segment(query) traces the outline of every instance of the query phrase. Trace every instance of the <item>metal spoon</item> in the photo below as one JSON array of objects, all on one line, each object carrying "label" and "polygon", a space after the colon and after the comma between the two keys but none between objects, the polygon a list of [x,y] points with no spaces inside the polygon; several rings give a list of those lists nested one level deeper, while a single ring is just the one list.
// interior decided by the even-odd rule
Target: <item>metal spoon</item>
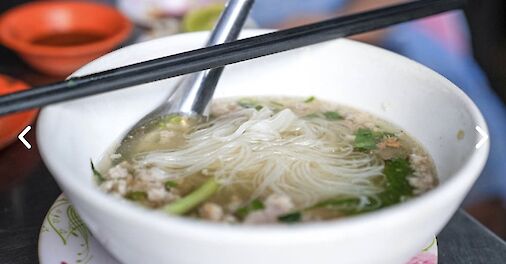
[{"label": "metal spoon", "polygon": [[[154,126],[168,116],[180,116],[194,120],[200,120],[207,117],[209,111],[208,107],[214,93],[217,84],[224,68],[221,67],[187,75],[183,79],[163,103],[136,123],[124,137],[116,153],[126,154],[135,142],[131,142],[141,134],[146,134],[150,132]],[[229,0],[216,25],[206,45],[210,46],[232,41],[237,39],[252,7],[254,0]]]}]

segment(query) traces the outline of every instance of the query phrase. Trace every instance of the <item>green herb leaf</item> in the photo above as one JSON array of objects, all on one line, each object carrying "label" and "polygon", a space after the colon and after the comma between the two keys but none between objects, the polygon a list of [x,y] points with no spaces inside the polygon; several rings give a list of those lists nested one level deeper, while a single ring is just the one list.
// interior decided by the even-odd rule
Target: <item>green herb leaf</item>
[{"label": "green herb leaf", "polygon": [[341,209],[347,208],[351,208],[355,207],[359,204],[359,200],[356,198],[334,198],[336,199],[331,199],[323,201],[319,203],[312,207],[313,208],[322,208],[326,207],[337,208],[343,208]]},{"label": "green herb leaf", "polygon": [[403,197],[409,197],[413,195],[413,188],[409,183],[407,177],[413,173],[413,171],[409,164],[409,160],[405,159],[398,158],[393,160],[386,160],[385,165],[383,172],[387,180],[386,187],[385,191],[379,195],[384,207],[385,206],[392,205],[401,201]]},{"label": "green herb leaf", "polygon": [[311,113],[313,114],[309,114],[303,117],[307,118],[318,118],[319,117],[318,113]]},{"label": "green herb leaf", "polygon": [[105,179],[101,173],[97,170],[96,169],[91,159],[90,158],[90,163],[91,167],[94,177],[98,184],[99,184],[105,181]]},{"label": "green herb leaf", "polygon": [[257,199],[255,199],[249,204],[236,210],[235,214],[241,219],[243,219],[250,213],[254,211],[263,209],[265,208],[264,205],[261,200]]},{"label": "green herb leaf", "polygon": [[173,124],[177,124],[181,123],[183,119],[182,117],[178,115],[173,115],[175,116],[171,116],[168,121],[169,121],[169,123]]},{"label": "green herb leaf", "polygon": [[250,210],[256,211],[254,210],[260,210],[265,208],[263,202],[261,200],[257,199],[256,199],[252,201],[250,205]]},{"label": "green herb leaf", "polygon": [[355,137],[354,144],[356,148],[368,150],[376,149],[378,141],[379,141],[377,137],[370,129],[360,128],[359,128],[355,134]]},{"label": "green herb leaf", "polygon": [[304,102],[306,103],[310,103],[313,102],[316,98],[313,96],[308,97]]},{"label": "green herb leaf", "polygon": [[372,150],[377,148],[377,145],[382,139],[386,134],[387,133],[373,131],[367,128],[360,128],[356,131],[355,135],[354,146],[359,149],[362,150]]},{"label": "green herb leaf", "polygon": [[359,208],[360,202],[359,198],[347,198],[339,197],[341,198],[336,198],[323,201],[317,204],[312,207],[308,208],[308,210],[320,208],[324,208],[328,209],[337,210],[343,213],[350,215],[360,214],[361,213],[371,211],[378,208],[380,206],[377,200],[373,199],[369,199],[368,203],[365,204],[363,208]]},{"label": "green herb leaf", "polygon": [[331,120],[342,120],[343,118],[338,112],[332,111],[328,111],[323,113],[326,119]]},{"label": "green herb leaf", "polygon": [[284,223],[293,223],[300,222],[302,218],[302,214],[299,212],[295,212],[283,215],[282,215],[278,217],[278,221]]},{"label": "green herb leaf", "polygon": [[126,198],[133,201],[143,201],[147,199],[147,193],[142,191],[131,191],[133,192],[129,192],[125,195],[125,199]]},{"label": "green herb leaf", "polygon": [[239,105],[244,108],[253,108],[259,111],[264,107],[257,102],[257,101],[250,98],[243,98],[238,101],[238,105]]},{"label": "green herb leaf", "polygon": [[258,102],[257,101],[250,98],[241,98],[238,102],[239,105],[244,108],[253,108],[257,106],[258,104]]},{"label": "green herb leaf", "polygon": [[178,125],[182,123],[183,119],[183,117],[179,115],[175,114],[170,114],[172,115],[163,116],[160,121],[159,123],[159,127],[161,128],[165,128],[170,124],[174,125]]},{"label": "green herb leaf", "polygon": [[279,102],[275,101],[270,101],[270,104],[272,104],[272,106],[277,108],[281,108],[285,107],[285,105]]},{"label": "green herb leaf", "polygon": [[248,208],[249,207],[243,207],[238,209],[237,209],[235,213],[240,219],[244,219],[249,213],[250,212]]},{"label": "green herb leaf", "polygon": [[359,214],[399,203],[404,198],[413,196],[413,188],[409,183],[407,177],[413,173],[413,171],[409,164],[409,160],[399,158],[397,159],[385,161],[385,166],[383,172],[386,178],[385,190],[378,195],[379,200],[375,199],[370,199],[368,204],[366,204],[364,208],[358,209],[360,202],[358,198],[336,198],[323,201],[307,209],[308,210],[320,208],[334,209],[350,215]]},{"label": "green herb leaf", "polygon": [[172,188],[174,188],[178,186],[178,183],[174,181],[170,180],[167,180],[164,184],[165,189],[168,191]]}]

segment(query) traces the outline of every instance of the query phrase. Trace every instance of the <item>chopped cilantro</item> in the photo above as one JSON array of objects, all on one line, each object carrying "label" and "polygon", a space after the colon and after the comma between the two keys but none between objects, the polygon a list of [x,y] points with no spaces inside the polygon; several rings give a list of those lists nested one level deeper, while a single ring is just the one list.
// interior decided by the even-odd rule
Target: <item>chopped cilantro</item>
[{"label": "chopped cilantro", "polygon": [[306,103],[310,103],[313,102],[316,98],[313,96],[308,97],[304,102]]},{"label": "chopped cilantro", "polygon": [[354,145],[357,149],[362,150],[372,150],[377,148],[377,144],[386,136],[393,136],[393,134],[391,133],[372,131],[371,129],[367,128],[360,128],[355,132],[355,136]]},{"label": "chopped cilantro", "polygon": [[181,124],[183,120],[183,117],[179,115],[174,114],[170,114],[172,115],[169,115],[161,117],[161,119],[159,123],[159,127],[161,128],[165,128],[166,126],[170,124],[177,125]]},{"label": "chopped cilantro", "polygon": [[169,123],[173,124],[177,124],[181,123],[182,119],[182,117],[178,115],[173,115],[175,116],[171,116],[168,121],[169,121]]},{"label": "chopped cilantro", "polygon": [[248,205],[238,209],[235,213],[239,218],[243,219],[250,213],[254,211],[264,209],[264,204],[259,199],[255,199],[249,204]]},{"label": "chopped cilantro", "polygon": [[250,207],[253,210],[259,210],[264,208],[264,204],[260,200],[256,199],[251,202]]},{"label": "chopped cilantro", "polygon": [[384,191],[378,194],[377,199],[371,199],[363,206],[365,207],[359,209],[360,201],[358,198],[352,198],[340,197],[323,201],[311,207],[306,209],[307,210],[322,208],[336,210],[349,215],[355,215],[396,204],[400,202],[405,198],[413,196],[413,189],[409,183],[407,177],[413,173],[412,169],[409,165],[409,161],[406,159],[399,158],[397,159],[389,160],[385,161],[385,166],[383,172],[386,178],[385,188]]},{"label": "chopped cilantro", "polygon": [[257,101],[250,98],[243,98],[238,101],[238,103],[239,105],[244,108],[255,108],[258,104],[258,102]]},{"label": "chopped cilantro", "polygon": [[178,183],[174,181],[170,180],[167,180],[164,184],[165,189],[168,191],[172,188],[174,188],[178,186]]},{"label": "chopped cilantro", "polygon": [[308,118],[315,118],[319,117],[318,113],[311,113],[313,114],[309,114],[304,117]]},{"label": "chopped cilantro", "polygon": [[293,223],[300,222],[302,218],[302,214],[299,212],[294,212],[292,213],[291,213],[279,216],[278,219],[279,222],[288,223]]},{"label": "chopped cilantro", "polygon": [[248,215],[250,211],[248,207],[243,207],[236,210],[235,214],[241,219],[243,219]]},{"label": "chopped cilantro", "polygon": [[356,198],[334,198],[336,199],[332,199],[326,200],[315,205],[313,208],[321,208],[325,207],[336,208],[349,208],[356,207],[360,201]]},{"label": "chopped cilantro", "polygon": [[383,206],[388,206],[400,202],[403,198],[413,196],[413,188],[409,183],[407,177],[413,173],[413,171],[409,164],[409,161],[406,159],[399,158],[397,159],[389,160],[385,161],[385,166],[383,172],[387,180],[384,192],[380,193],[379,197],[382,202]]},{"label": "chopped cilantro", "polygon": [[368,150],[376,149],[377,146],[376,146],[379,141],[379,137],[374,132],[369,129],[361,128],[360,128],[356,131],[355,136],[354,145],[356,148]]},{"label": "chopped cilantro", "polygon": [[264,107],[255,100],[248,98],[243,98],[238,101],[238,105],[239,105],[244,108],[253,108],[259,111]]},{"label": "chopped cilantro", "polygon": [[147,199],[147,194],[146,192],[138,191],[131,191],[133,192],[129,192],[125,195],[125,199],[126,198],[133,201],[145,201],[143,200]]},{"label": "chopped cilantro", "polygon": [[273,107],[281,108],[285,107],[284,104],[280,103],[276,101],[270,101],[270,105],[271,103]]},{"label": "chopped cilantro", "polygon": [[309,209],[321,208],[334,209],[346,214],[351,215],[357,214],[370,211],[378,208],[379,206],[378,201],[373,199],[369,199],[367,203],[363,206],[365,207],[359,209],[360,201],[358,198],[344,198],[340,197],[342,198],[337,198],[326,200],[317,204]]},{"label": "chopped cilantro", "polygon": [[323,115],[324,115],[326,119],[331,120],[340,120],[344,118],[337,112],[333,111],[326,111],[328,112],[324,112]]},{"label": "chopped cilantro", "polygon": [[399,203],[405,198],[413,196],[413,188],[409,183],[407,177],[413,173],[412,169],[409,165],[409,161],[406,159],[399,158],[397,159],[389,160],[385,161],[385,166],[383,172],[386,178],[385,190],[377,195],[379,200],[374,199],[370,200],[361,210],[356,209],[360,202],[357,198],[336,198],[323,201],[308,209],[322,208],[335,209],[351,215],[365,212]]}]

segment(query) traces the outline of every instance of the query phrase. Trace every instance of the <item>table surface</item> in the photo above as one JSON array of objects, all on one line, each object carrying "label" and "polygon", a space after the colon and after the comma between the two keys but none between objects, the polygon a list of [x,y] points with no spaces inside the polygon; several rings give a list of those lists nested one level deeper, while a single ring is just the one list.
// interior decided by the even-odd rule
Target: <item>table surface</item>
[{"label": "table surface", "polygon": [[[27,150],[19,140],[0,152],[0,262],[5,264],[10,263],[22,264],[38,262],[37,251],[37,243],[39,230],[46,213],[61,191],[40,158],[36,143],[34,129],[32,129],[26,137],[34,148]],[[459,210],[438,236],[439,263],[485,263],[489,264],[498,263],[506,263],[506,244],[463,211]],[[44,76],[31,70],[19,58],[9,51],[0,46],[0,72],[23,80],[33,85],[48,83],[58,79]]]}]

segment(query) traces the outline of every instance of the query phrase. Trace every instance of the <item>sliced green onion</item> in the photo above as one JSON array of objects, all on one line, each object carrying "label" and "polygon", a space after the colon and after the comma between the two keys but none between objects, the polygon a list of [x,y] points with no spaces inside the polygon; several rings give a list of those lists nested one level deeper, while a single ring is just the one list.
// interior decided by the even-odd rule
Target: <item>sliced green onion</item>
[{"label": "sliced green onion", "polygon": [[167,213],[177,215],[182,215],[190,211],[203,202],[210,198],[218,189],[219,185],[214,178],[211,178],[198,188],[192,192],[188,195],[178,200],[163,207],[162,210]]}]

